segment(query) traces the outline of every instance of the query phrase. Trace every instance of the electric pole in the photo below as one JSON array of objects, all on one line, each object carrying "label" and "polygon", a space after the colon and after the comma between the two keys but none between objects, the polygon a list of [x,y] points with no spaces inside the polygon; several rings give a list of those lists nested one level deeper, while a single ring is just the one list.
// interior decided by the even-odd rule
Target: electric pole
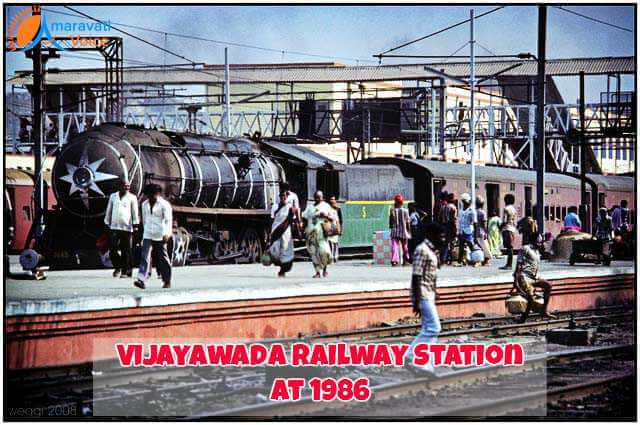
[{"label": "electric pole", "polygon": [[536,132],[536,171],[537,175],[536,184],[536,206],[537,204],[536,218],[540,234],[544,234],[544,212],[545,180],[545,158],[546,152],[545,129],[545,74],[546,52],[546,32],[547,10],[545,5],[538,5],[538,26],[537,67]]},{"label": "electric pole", "polygon": [[475,156],[475,92],[475,65],[474,46],[475,42],[474,37],[474,11],[472,8],[470,11],[470,106],[469,110],[470,138],[471,173],[471,207],[474,212],[474,223],[475,221],[475,213],[476,183]]},{"label": "electric pole", "polygon": [[587,221],[589,216],[588,207],[589,202],[587,198],[586,183],[586,160],[587,148],[585,130],[585,105],[586,101],[585,96],[585,74],[582,70],[579,75],[580,93],[580,103],[579,107],[580,121],[580,134],[579,138],[580,148],[580,167],[581,189],[581,203],[580,214],[582,222],[582,230],[588,233],[589,229]]},{"label": "electric pole", "polygon": [[231,137],[231,119],[230,112],[231,114],[230,97],[230,78],[228,56],[228,49],[226,46],[224,51],[225,65],[225,110],[224,114],[225,120],[225,137]]}]

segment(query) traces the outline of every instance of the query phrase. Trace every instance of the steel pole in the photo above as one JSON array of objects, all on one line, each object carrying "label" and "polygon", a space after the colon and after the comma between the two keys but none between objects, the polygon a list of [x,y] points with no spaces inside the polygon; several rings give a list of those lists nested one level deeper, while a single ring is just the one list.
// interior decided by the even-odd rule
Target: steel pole
[{"label": "steel pole", "polygon": [[229,70],[228,53],[228,49],[226,46],[224,50],[225,66],[225,113],[224,111],[225,119],[225,134],[227,137],[231,137],[231,119],[230,115],[231,111],[230,98],[230,79]]},{"label": "steel pole", "polygon": [[44,146],[43,145],[43,124],[44,68],[41,43],[36,42],[31,52],[33,67],[33,107],[32,134],[35,178],[34,199],[35,212],[33,224],[34,228],[33,236],[38,240],[42,234],[44,229],[44,190],[43,167]]},{"label": "steel pole", "polygon": [[536,116],[536,171],[537,175],[536,184],[536,203],[537,207],[536,216],[539,232],[544,235],[544,207],[545,185],[545,156],[546,152],[545,131],[545,73],[546,51],[546,32],[547,10],[545,5],[538,5],[538,22],[537,83]]},{"label": "steel pole", "polygon": [[580,93],[580,103],[579,107],[580,121],[580,135],[579,139],[580,159],[581,196],[581,205],[580,212],[582,223],[582,230],[588,232],[587,220],[589,215],[587,210],[588,206],[588,202],[586,190],[586,154],[587,150],[585,132],[585,75],[582,70],[579,75]]},{"label": "steel pole", "polygon": [[474,9],[470,9],[470,14],[470,106],[469,110],[470,136],[471,173],[471,207],[474,212],[475,210],[476,188],[475,152],[475,92],[475,68],[474,45]]}]

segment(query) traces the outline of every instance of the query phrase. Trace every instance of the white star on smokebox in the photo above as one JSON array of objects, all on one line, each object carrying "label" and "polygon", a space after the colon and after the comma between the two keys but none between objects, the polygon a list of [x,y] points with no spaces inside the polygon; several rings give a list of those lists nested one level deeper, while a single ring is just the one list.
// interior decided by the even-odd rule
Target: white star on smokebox
[{"label": "white star on smokebox", "polygon": [[[105,159],[104,157],[89,164],[87,148],[85,147],[80,159],[78,166],[69,163],[65,163],[68,174],[64,176],[60,177],[60,179],[71,184],[69,195],[79,191],[80,193],[80,197],[88,210],[89,208],[89,195],[88,188],[103,196],[105,195],[96,183],[107,180],[118,179],[117,175],[99,172],[98,169]],[[77,185],[73,177],[75,172],[80,168],[85,168],[90,174],[90,178],[85,187]]]}]

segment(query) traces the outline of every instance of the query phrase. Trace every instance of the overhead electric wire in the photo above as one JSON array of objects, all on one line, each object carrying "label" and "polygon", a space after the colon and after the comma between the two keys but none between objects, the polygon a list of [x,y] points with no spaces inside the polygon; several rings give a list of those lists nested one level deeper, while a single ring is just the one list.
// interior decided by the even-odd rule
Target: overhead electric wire
[{"label": "overhead electric wire", "polygon": [[[339,56],[327,55],[281,49],[265,47],[243,43],[228,41],[212,39],[200,36],[186,34],[160,30],[136,25],[115,22],[116,25],[159,34],[180,38],[208,42],[216,44],[240,47],[272,52],[277,53],[281,53],[300,56],[304,56],[329,59],[334,59],[354,61],[360,61],[372,63],[377,63],[374,60]],[[76,15],[47,8],[45,10],[50,12],[75,17],[79,17]]]},{"label": "overhead electric wire", "polygon": [[[114,26],[110,24],[110,28],[111,28],[119,32],[151,46],[164,52],[172,55],[192,63],[195,64],[196,62],[189,59],[181,55],[156,44],[148,41],[144,39]],[[101,24],[107,26],[108,24],[100,20],[64,4],[64,7],[88,19],[92,20]]]},{"label": "overhead electric wire", "polygon": [[[434,36],[440,34],[449,30],[455,28],[464,24],[470,22],[470,18],[465,20],[441,29],[426,35],[402,44],[387,50],[379,54],[373,56],[379,58],[383,57],[388,53]],[[475,17],[476,20],[504,8],[506,6],[500,6],[486,12],[480,14]]]},{"label": "overhead electric wire", "polygon": [[561,6],[551,6],[553,7],[571,14],[581,17],[585,19],[605,25],[621,30],[628,32],[633,33],[632,29],[627,28],[608,22],[586,15],[574,11],[569,9],[567,9]]}]

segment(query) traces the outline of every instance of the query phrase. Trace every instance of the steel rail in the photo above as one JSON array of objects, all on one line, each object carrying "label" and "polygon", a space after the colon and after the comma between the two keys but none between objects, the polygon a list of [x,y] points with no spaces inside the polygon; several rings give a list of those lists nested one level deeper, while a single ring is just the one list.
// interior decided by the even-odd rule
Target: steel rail
[{"label": "steel rail", "polygon": [[516,396],[504,398],[493,401],[481,403],[456,409],[442,411],[433,415],[433,417],[473,417],[502,416],[525,410],[539,408],[544,408],[549,402],[572,399],[579,399],[587,395],[595,394],[599,394],[607,390],[609,385],[636,377],[632,372],[627,374],[619,375],[556,388],[549,390],[536,391]]},{"label": "steel rail", "polygon": [[[395,383],[384,384],[372,387],[372,400],[378,401],[425,390],[438,390],[450,386],[467,384],[491,377],[510,375],[546,367],[547,363],[562,361],[582,361],[590,359],[633,353],[635,349],[634,344],[622,344],[588,349],[572,350],[533,356],[527,359],[523,365],[506,367],[498,365],[473,368],[450,372],[434,378],[426,377]],[[334,407],[344,407],[344,403],[339,401],[327,402],[314,402],[309,396],[296,401],[269,402],[257,405],[245,406],[240,408],[228,409],[212,413],[210,417],[244,417],[248,416],[266,418],[305,415]]]}]

